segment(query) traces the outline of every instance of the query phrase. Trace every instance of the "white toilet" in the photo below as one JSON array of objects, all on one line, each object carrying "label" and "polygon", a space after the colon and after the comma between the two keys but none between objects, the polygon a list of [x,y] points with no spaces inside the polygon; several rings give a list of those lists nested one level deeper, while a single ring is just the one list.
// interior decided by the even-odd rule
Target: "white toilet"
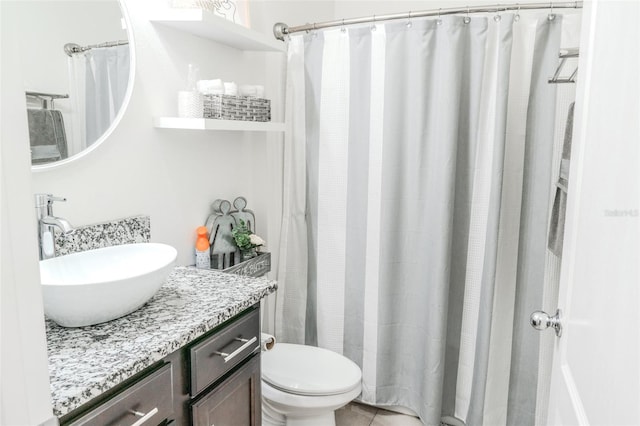
[{"label": "white toilet", "polygon": [[345,405],[357,397],[361,391],[361,370],[355,363],[341,355],[325,349],[302,345],[278,343],[273,349],[262,353],[262,426],[335,426],[335,410]]}]

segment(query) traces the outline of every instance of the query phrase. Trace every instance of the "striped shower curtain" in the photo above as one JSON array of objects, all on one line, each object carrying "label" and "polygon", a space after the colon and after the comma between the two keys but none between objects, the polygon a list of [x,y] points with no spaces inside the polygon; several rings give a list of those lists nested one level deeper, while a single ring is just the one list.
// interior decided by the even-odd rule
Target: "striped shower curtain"
[{"label": "striped shower curtain", "polygon": [[285,180],[282,249],[278,270],[279,291],[276,314],[276,332],[280,340],[316,345],[344,354],[361,366],[363,373],[363,402],[386,406],[403,406],[415,411],[426,424],[535,424],[539,337],[528,325],[528,314],[541,307],[549,205],[553,171],[551,166],[555,113],[555,86],[546,83],[556,68],[564,17],[530,16],[517,19],[510,13],[497,18],[473,17],[469,23],[459,16],[396,22],[291,36],[288,43],[287,116],[290,127],[285,140]]}]

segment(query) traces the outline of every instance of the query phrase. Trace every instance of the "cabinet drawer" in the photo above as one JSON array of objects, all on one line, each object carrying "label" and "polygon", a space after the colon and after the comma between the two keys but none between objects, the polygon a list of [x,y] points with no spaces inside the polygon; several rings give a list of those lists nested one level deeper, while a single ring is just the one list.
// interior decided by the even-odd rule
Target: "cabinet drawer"
[{"label": "cabinet drawer", "polygon": [[173,414],[173,389],[171,364],[165,364],[161,368],[119,393],[109,400],[75,421],[70,425],[98,425],[102,426],[109,425],[124,425],[128,426],[135,425],[156,426]]},{"label": "cabinet drawer", "polygon": [[255,355],[252,359],[208,393],[192,404],[192,426],[208,426],[212,425],[221,426],[261,426],[261,392],[260,355]]},{"label": "cabinet drawer", "polygon": [[252,354],[260,345],[259,322],[259,308],[255,310],[221,330],[211,337],[190,348],[190,374],[191,384],[190,389],[191,395],[195,396],[218,379],[232,368]]}]

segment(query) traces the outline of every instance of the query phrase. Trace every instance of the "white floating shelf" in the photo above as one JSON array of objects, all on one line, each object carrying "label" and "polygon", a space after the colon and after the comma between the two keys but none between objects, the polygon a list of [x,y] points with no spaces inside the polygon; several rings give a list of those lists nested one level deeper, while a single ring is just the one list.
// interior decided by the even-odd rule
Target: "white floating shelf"
[{"label": "white floating shelf", "polygon": [[154,125],[156,128],[175,129],[211,130],[228,131],[248,131],[271,132],[285,132],[285,124],[280,122],[259,122],[232,120],[225,120],[194,118],[164,117],[154,117]]},{"label": "white floating shelf", "polygon": [[285,52],[286,48],[284,43],[266,35],[234,23],[205,10],[199,9],[167,9],[154,14],[150,21],[159,24],[170,27],[226,45],[245,51],[268,51]]}]

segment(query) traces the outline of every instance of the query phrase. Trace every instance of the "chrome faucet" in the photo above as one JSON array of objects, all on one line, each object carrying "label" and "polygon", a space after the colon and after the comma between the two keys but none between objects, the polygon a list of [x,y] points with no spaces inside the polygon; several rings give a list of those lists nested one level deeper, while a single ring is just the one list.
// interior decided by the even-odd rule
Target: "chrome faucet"
[{"label": "chrome faucet", "polygon": [[53,215],[53,203],[57,201],[66,201],[66,198],[55,197],[51,194],[35,194],[35,204],[38,223],[38,236],[40,260],[52,258],[56,256],[54,237],[55,228],[59,229],[63,235],[69,235],[74,232],[74,229],[67,220],[57,217]]}]

